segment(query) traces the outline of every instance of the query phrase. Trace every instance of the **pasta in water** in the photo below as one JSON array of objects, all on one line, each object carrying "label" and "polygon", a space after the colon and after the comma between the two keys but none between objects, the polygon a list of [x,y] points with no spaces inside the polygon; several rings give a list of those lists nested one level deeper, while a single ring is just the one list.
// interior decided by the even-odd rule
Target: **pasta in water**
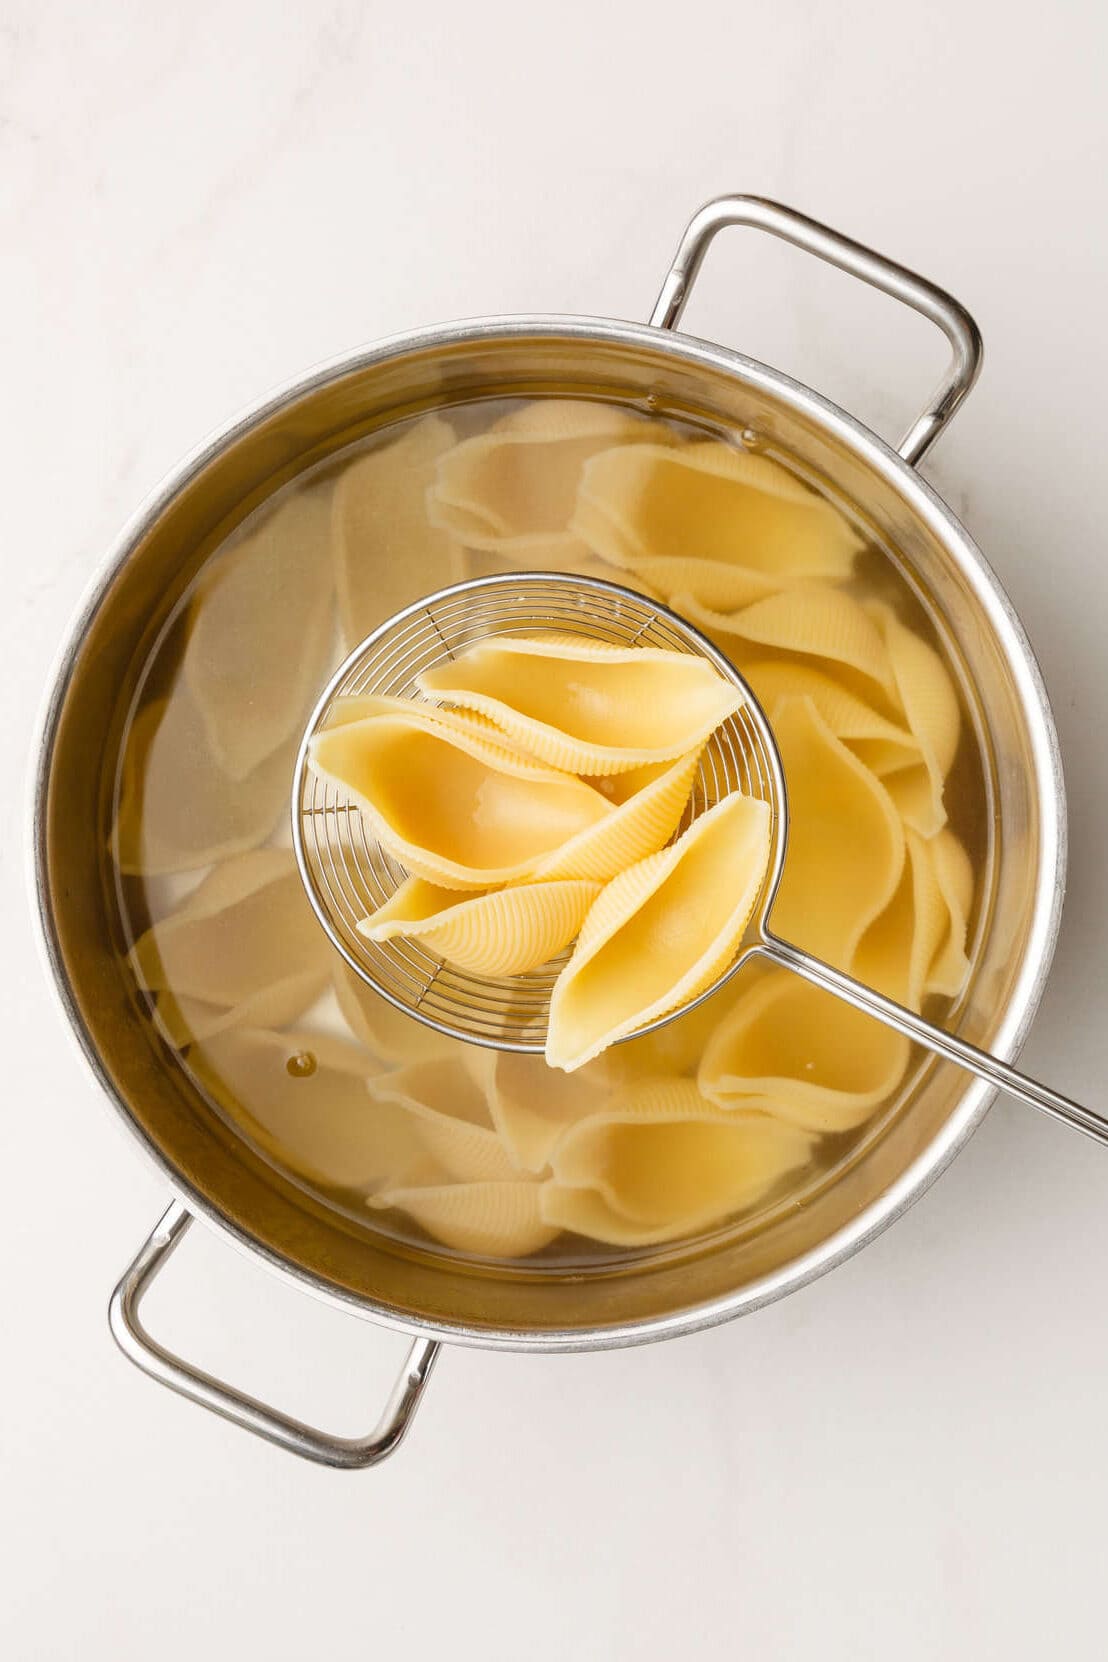
[{"label": "pasta in water", "polygon": [[528,754],[555,768],[599,777],[677,758],[702,745],[712,731],[741,705],[741,695],[721,677],[709,660],[675,652],[634,646],[619,647],[586,638],[495,636],[468,649],[459,658],[418,675],[417,684],[427,696],[485,714]]},{"label": "pasta in water", "polygon": [[344,468],[336,483],[333,501],[333,539],[336,582],[343,638],[350,649],[420,594],[431,593],[461,578],[460,550],[449,532],[429,523],[425,501],[439,462],[455,444],[453,429],[443,418],[432,414],[417,422],[392,443],[376,446]]},{"label": "pasta in water", "polygon": [[764,884],[769,830],[764,806],[737,795],[690,820],[712,772],[708,736],[733,703],[706,660],[561,636],[493,637],[428,673],[411,698],[340,699],[315,743],[311,765],[408,875],[362,929],[414,963],[442,960],[471,978],[545,975],[555,981],[546,1057],[482,1049],[437,1032],[376,995],[331,949],[304,896],[288,842],[288,792],[302,722],[333,661],[396,611],[465,576],[541,568],[585,572],[663,600],[712,638],[749,681],[778,739],[789,790],[790,840],[773,929],[919,1011],[970,986],[978,879],[988,857],[989,819],[983,768],[947,653],[912,590],[837,508],[778,462],[688,425],[593,399],[544,398],[427,413],[351,446],[262,506],[208,558],[142,671],[121,754],[110,846],[131,935],[127,969],[209,1110],[352,1229],[373,1227],[415,1248],[583,1273],[732,1226],[768,1229],[850,1155],[863,1128],[911,1097],[915,1053],[902,1037],[782,969],[754,962],[686,1011],[737,951]]},{"label": "pasta in water", "polygon": [[[332,507],[330,492],[319,489],[288,497],[263,519],[259,527],[219,554],[210,571],[201,575],[192,604],[195,617],[183,655],[183,674],[204,724],[212,753],[229,778],[242,781],[270,755],[299,736],[329,657],[334,631],[329,539]],[[257,661],[239,650],[245,634],[259,633],[257,652],[267,672],[259,677]]]},{"label": "pasta in water", "polygon": [[686,592],[705,606],[731,611],[805,579],[841,579],[849,576],[861,542],[844,518],[778,464],[713,440],[673,449],[650,445],[608,449],[585,466],[572,525],[575,532],[606,561],[644,579],[667,598]]},{"label": "pasta in water", "polygon": [[486,434],[458,443],[441,461],[427,499],[429,523],[448,532],[468,549],[482,550],[527,569],[571,569],[589,558],[589,547],[570,527],[582,469],[589,459],[602,450],[655,437],[652,423],[606,404],[545,399],[504,417]]},{"label": "pasta in water", "polygon": [[695,821],[674,845],[637,863],[610,883],[587,915],[573,954],[555,983],[550,1002],[546,1058],[550,1066],[573,1071],[614,1042],[694,998],[718,976],[735,955],[764,884],[770,856],[770,811],[765,803],[733,793]]},{"label": "pasta in water", "polygon": [[580,1120],[561,1137],[552,1155],[553,1181],[542,1190],[543,1216],[619,1245],[645,1245],[703,1231],[758,1199],[808,1158],[812,1139],[795,1126],[761,1113],[723,1111],[705,1100],[693,1080],[663,1080],[644,1084],[603,1111]]},{"label": "pasta in water", "polygon": [[180,1044],[237,1026],[279,1028],[299,1015],[322,991],[330,975],[330,951],[306,901],[292,854],[272,847],[240,855],[217,867],[174,912],[150,927],[131,948],[130,963],[140,987],[156,995],[157,1011],[173,1043]]}]

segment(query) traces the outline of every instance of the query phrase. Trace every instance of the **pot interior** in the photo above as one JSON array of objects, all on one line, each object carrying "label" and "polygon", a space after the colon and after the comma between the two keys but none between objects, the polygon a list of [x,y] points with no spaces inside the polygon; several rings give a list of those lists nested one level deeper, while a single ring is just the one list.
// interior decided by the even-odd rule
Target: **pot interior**
[{"label": "pot interior", "polygon": [[491,400],[555,395],[600,398],[710,429],[740,430],[850,508],[915,588],[959,676],[981,796],[973,853],[980,888],[972,976],[949,1023],[978,1045],[1011,1055],[1036,1004],[1052,946],[1061,873],[1060,794],[1048,715],[1033,664],[1014,620],[965,534],[911,473],[851,421],[780,377],[727,353],[649,331],[582,323],[447,330],[375,352],[316,377],[238,425],[193,464],[141,520],[82,623],[50,713],[39,836],[45,922],[61,985],[87,1053],[128,1122],[196,1208],[318,1290],[400,1324],[445,1329],[478,1342],[566,1346],[650,1336],[762,1303],[851,1250],[926,1184],[984,1112],[987,1092],[948,1065],[921,1065],[905,1091],[797,1198],[710,1238],[611,1261],[476,1265],[371,1228],[281,1171],[219,1114],[158,1033],[122,962],[135,930],[110,857],[118,753],[143,669],[205,562],[242,520],[293,479],[377,430],[422,413]]}]

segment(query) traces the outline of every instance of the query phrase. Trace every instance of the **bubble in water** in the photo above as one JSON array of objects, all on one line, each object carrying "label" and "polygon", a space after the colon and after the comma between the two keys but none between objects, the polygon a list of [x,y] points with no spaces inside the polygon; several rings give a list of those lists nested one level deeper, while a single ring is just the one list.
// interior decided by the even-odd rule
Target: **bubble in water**
[{"label": "bubble in water", "polygon": [[318,1065],[316,1057],[310,1051],[304,1050],[289,1057],[286,1064],[288,1074],[294,1078],[304,1078],[309,1077],[315,1073]]}]

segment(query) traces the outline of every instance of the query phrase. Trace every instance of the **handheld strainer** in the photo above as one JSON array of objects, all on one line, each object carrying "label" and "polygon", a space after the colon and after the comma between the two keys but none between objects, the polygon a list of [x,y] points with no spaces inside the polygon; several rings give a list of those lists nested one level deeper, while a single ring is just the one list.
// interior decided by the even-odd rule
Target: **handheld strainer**
[{"label": "handheld strainer", "polygon": [[339,698],[375,694],[419,700],[416,676],[491,635],[576,634],[622,646],[648,646],[703,656],[745,696],[742,706],[713,733],[701,756],[682,827],[735,790],[764,800],[771,810],[771,853],[761,894],[738,953],[722,974],[695,999],[638,1029],[635,1038],[664,1025],[706,1000],[752,958],[767,960],[791,971],[1000,1089],[1108,1145],[1108,1121],[772,933],[769,920],[784,866],[788,833],[788,805],[782,764],[772,730],[752,691],[730,661],[696,629],[661,603],[609,581],[571,574],[540,572],[478,578],[446,588],[395,615],[360,644],[336,671],[312,712],[297,756],[292,791],[292,829],[296,860],[311,905],[337,951],[362,980],[396,1007],[444,1034],[496,1049],[543,1053],[551,988],[568,953],[528,975],[500,979],[477,977],[447,964],[414,940],[368,941],[355,925],[388,900],[407,875],[368,831],[361,812],[307,766],[310,741],[326,725]]}]

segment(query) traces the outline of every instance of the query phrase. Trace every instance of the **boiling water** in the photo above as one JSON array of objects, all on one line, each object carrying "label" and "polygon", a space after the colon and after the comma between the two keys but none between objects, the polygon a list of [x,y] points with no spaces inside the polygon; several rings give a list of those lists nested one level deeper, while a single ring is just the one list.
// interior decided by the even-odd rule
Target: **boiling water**
[{"label": "boiling water", "polygon": [[[690,1230],[631,1224],[598,1232],[508,1225],[490,1216],[488,1182],[515,1183],[486,1105],[494,1093],[502,1116],[531,1115],[567,1127],[586,1116],[602,1122],[659,1076],[692,1082],[711,1033],[762,971],[752,966],[701,1008],[659,1032],[646,1055],[631,1042],[573,1076],[552,1075],[539,1056],[501,1058],[432,1036],[354,981],[332,953],[301,892],[289,849],[288,792],[302,724],[335,664],[382,620],[436,588],[487,571],[579,568],[636,586],[636,577],[569,533],[579,471],[602,446],[571,407],[559,402],[559,434],[543,434],[534,404],[503,400],[474,403],[390,428],[344,450],[293,482],[235,529],[209,559],[167,623],[137,680],[117,782],[114,856],[137,988],[167,1045],[214,1110],[274,1164],[356,1225],[431,1251],[524,1260],[535,1269],[602,1268],[632,1252],[679,1250],[706,1230],[753,1231],[831,1180],[911,1094],[919,1066],[894,1070],[885,1101],[813,1131],[805,1153],[739,1209],[725,1206]],[[970,857],[979,907],[989,867],[987,777],[959,667],[922,596],[890,550],[877,546],[847,504],[835,504],[867,541],[849,580],[833,585],[864,602],[884,601],[948,662],[964,706],[960,738],[944,789],[949,826]],[[597,1193],[614,1177],[656,1194],[702,1167],[706,1185],[719,1177],[721,1155],[708,1136],[700,1152],[655,1124],[598,1137]],[[532,436],[529,444],[470,451],[479,463],[456,477],[456,443],[508,427]],[[723,435],[655,417],[651,432],[678,446],[710,437],[758,451],[757,434]],[[517,1173],[525,1212],[550,1176],[546,1166]],[[829,669],[820,658],[739,646],[737,662],[773,657]],[[813,1069],[803,1032],[790,1035],[800,1084]],[[858,691],[857,673],[830,665],[844,687]],[[441,499],[431,522],[426,491],[438,479]],[[368,1202],[398,1190],[409,1199],[383,1207]],[[826,882],[838,879],[830,837]]]}]

